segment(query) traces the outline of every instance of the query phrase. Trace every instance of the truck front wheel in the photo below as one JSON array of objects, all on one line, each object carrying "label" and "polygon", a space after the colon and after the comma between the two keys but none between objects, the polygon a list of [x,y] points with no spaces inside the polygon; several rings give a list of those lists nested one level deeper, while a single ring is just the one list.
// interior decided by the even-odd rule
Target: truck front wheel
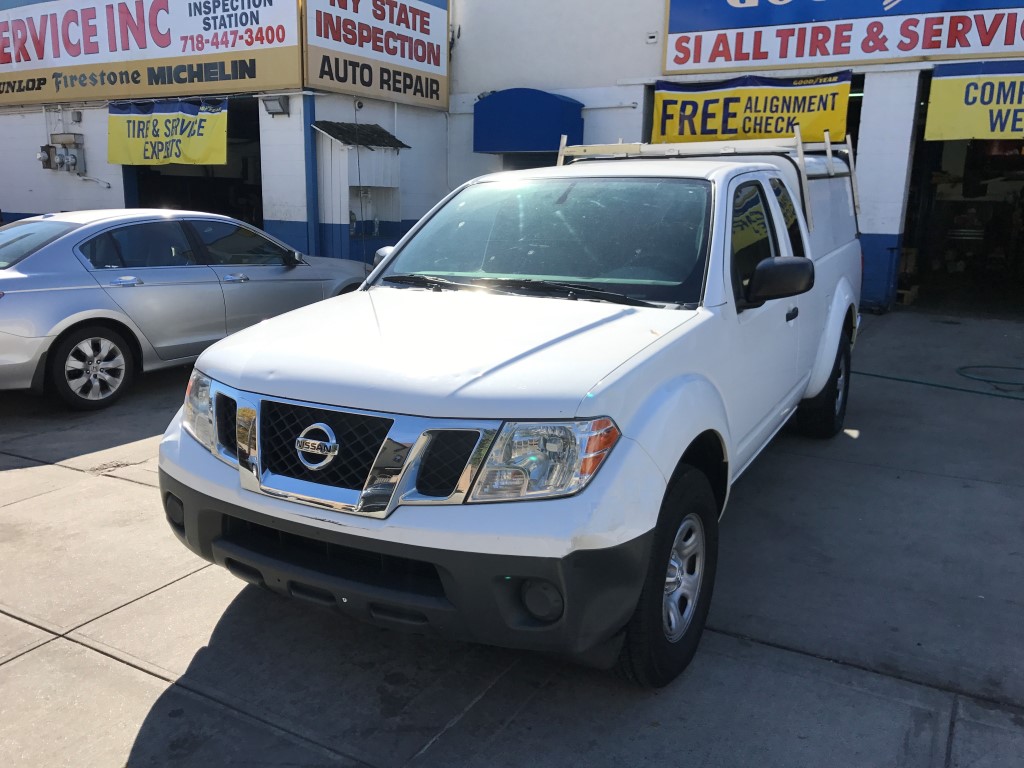
[{"label": "truck front wheel", "polygon": [[849,338],[845,332],[841,336],[833,368],[825,388],[816,396],[801,403],[794,419],[796,428],[798,432],[809,437],[828,439],[839,433],[843,428],[845,419],[851,374],[851,347]]},{"label": "truck front wheel", "polygon": [[618,666],[625,677],[646,687],[661,688],[677,677],[686,667],[695,655],[705,623],[711,599],[717,562],[718,526],[718,508],[710,485],[704,474],[694,467],[683,465],[666,494],[655,533],[647,575],[636,610],[628,626]]}]

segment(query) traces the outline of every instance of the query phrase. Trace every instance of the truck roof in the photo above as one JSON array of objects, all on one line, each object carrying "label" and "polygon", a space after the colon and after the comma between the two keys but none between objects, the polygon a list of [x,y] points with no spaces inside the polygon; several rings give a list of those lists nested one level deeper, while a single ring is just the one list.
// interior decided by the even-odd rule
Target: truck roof
[{"label": "truck roof", "polygon": [[[795,159],[787,154],[769,155],[765,154],[753,155],[738,155],[699,157],[694,156],[651,159],[643,158],[631,158],[604,160],[582,160],[560,166],[494,173],[481,178],[489,181],[498,180],[580,177],[667,177],[702,179],[711,179],[737,171],[764,170],[779,170],[780,166],[790,166],[796,171]],[[810,155],[805,158],[808,176],[812,178],[828,176],[828,161],[825,157]],[[840,158],[833,158],[836,172],[843,173],[848,171],[847,165]]]},{"label": "truck roof", "polygon": [[[559,166],[501,172],[488,175],[482,178],[489,181],[498,180],[580,177],[669,177],[701,179],[710,179],[742,166],[744,170],[751,170],[752,163],[748,158],[724,159],[716,158],[664,159],[585,160]],[[762,162],[753,162],[759,169],[768,169],[772,167]]]}]

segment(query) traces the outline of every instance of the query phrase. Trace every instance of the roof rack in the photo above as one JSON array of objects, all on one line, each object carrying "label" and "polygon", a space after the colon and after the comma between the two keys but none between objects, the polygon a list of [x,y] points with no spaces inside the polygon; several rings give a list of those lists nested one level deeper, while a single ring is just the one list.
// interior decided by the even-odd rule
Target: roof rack
[{"label": "roof rack", "polygon": [[860,213],[860,201],[856,173],[854,149],[849,134],[844,143],[836,145],[832,142],[829,131],[824,132],[824,141],[820,143],[804,143],[798,125],[793,138],[655,144],[639,143],[624,143],[585,145],[567,145],[567,137],[562,135],[558,155],[557,166],[563,166],[566,158],[655,158],[737,156],[779,154],[794,158],[798,170],[808,228],[813,228],[810,206],[806,158],[807,154],[825,154],[829,177],[837,175],[834,161],[835,151],[842,151],[848,164],[855,211]]}]

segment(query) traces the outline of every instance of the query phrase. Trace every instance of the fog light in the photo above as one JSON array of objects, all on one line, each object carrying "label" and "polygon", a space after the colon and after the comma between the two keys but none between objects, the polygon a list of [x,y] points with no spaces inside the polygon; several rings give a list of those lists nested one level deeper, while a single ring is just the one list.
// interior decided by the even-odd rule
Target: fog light
[{"label": "fog light", "polygon": [[564,609],[564,600],[556,586],[547,581],[531,579],[526,579],[521,586],[521,599],[527,611],[535,618],[546,623],[554,622],[562,616]]},{"label": "fog light", "polygon": [[165,514],[171,523],[180,528],[184,528],[184,513],[182,501],[170,493],[166,493],[164,499]]}]

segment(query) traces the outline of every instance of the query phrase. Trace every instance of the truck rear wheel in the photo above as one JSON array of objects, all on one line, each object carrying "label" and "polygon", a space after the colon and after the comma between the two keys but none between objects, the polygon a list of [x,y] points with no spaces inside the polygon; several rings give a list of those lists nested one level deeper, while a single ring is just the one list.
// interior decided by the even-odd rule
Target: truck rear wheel
[{"label": "truck rear wheel", "polygon": [[677,474],[664,499],[653,543],[647,575],[636,610],[628,626],[619,661],[620,672],[627,678],[645,687],[659,688],[668,684],[683,671],[695,655],[710,606],[717,562],[718,526],[718,509],[710,484],[704,474],[694,467],[684,465]]},{"label": "truck rear wheel", "polygon": [[805,436],[823,439],[831,438],[843,429],[847,405],[851,374],[850,368],[851,358],[851,350],[849,338],[845,332],[841,336],[833,368],[827,384],[820,394],[801,403],[794,419],[796,430]]}]

